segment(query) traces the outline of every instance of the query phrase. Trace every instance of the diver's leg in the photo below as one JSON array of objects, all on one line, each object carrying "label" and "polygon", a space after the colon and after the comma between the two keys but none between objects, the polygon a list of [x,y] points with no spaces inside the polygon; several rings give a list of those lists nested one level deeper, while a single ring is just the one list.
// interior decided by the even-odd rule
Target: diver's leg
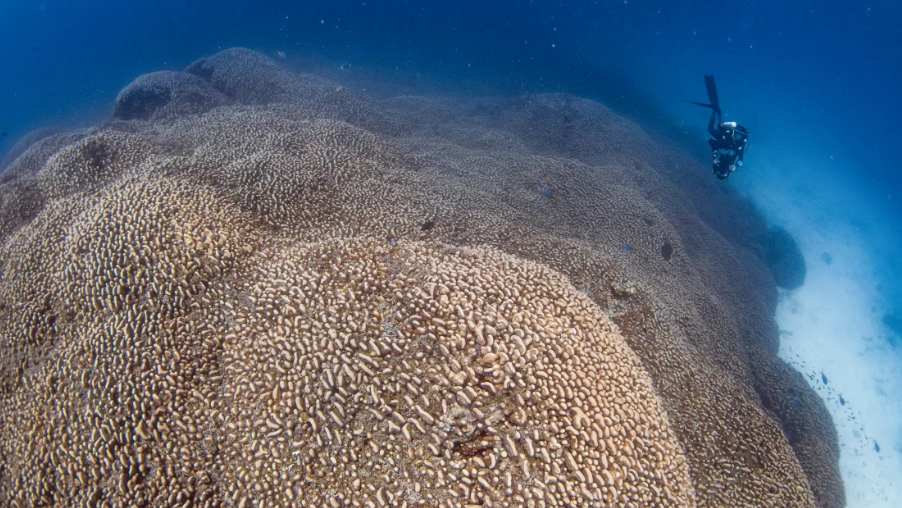
[{"label": "diver's leg", "polygon": [[716,110],[712,110],[711,117],[710,115],[708,126],[708,131],[716,140],[720,135],[719,130],[715,128],[715,122],[718,117],[718,113]]},{"label": "diver's leg", "polygon": [[706,89],[711,107],[720,114],[720,107],[718,94],[713,74],[705,76]]}]

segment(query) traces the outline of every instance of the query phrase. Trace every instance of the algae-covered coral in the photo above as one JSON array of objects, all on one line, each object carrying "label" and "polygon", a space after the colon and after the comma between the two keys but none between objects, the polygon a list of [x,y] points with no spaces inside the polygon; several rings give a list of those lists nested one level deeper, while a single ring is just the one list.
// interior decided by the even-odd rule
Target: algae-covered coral
[{"label": "algae-covered coral", "polygon": [[[804,414],[780,412],[780,390],[806,391],[774,353],[776,288],[760,253],[766,225],[748,218],[749,206],[740,198],[718,192],[692,160],[651,140],[639,127],[593,102],[564,94],[453,102],[406,96],[377,101],[314,76],[289,74],[258,53],[236,48],[199,61],[183,72],[140,77],[120,94],[112,121],[88,130],[34,134],[6,167],[0,187],[0,494],[8,505],[179,506],[843,506],[834,431],[821,405],[808,404]],[[622,281],[631,282],[629,299],[607,290]],[[543,197],[542,188],[553,188],[559,203]]]}]

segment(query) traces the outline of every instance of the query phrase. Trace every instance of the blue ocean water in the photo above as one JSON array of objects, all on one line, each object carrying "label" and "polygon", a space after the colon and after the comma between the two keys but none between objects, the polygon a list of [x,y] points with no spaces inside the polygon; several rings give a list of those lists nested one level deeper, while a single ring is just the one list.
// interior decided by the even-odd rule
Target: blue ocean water
[{"label": "blue ocean water", "polygon": [[681,2],[482,2],[466,1],[445,5],[423,2],[226,2],[5,2],[0,9],[0,49],[5,72],[1,87],[4,129],[13,138],[31,127],[62,118],[83,120],[86,113],[104,114],[116,92],[138,74],[163,68],[179,69],[202,54],[237,45],[306,57],[314,56],[464,83],[490,83],[510,91],[563,90],[594,97],[645,120],[699,126],[705,115],[682,105],[680,99],[701,97],[700,74],[715,73],[730,113],[754,127],[758,141],[776,140],[793,143],[811,159],[856,163],[860,179],[884,189],[897,189],[901,180],[892,166],[894,146],[902,131],[899,121],[900,107],[894,88],[902,61],[902,36],[895,25],[902,16],[902,7],[892,1],[856,6],[843,2],[801,2],[788,6],[776,1],[697,2],[689,9]]},{"label": "blue ocean water", "polygon": [[[675,142],[702,158],[708,158],[705,131],[708,111],[683,101],[705,101],[703,75],[715,74],[727,120],[737,120],[751,129],[751,148],[745,164],[726,184],[750,196],[771,222],[785,227],[797,237],[811,268],[808,290],[782,294],[780,323],[797,338],[837,329],[827,318],[838,307],[847,309],[861,337],[838,337],[819,345],[823,351],[862,339],[861,364],[843,367],[836,357],[806,358],[803,343],[791,351],[806,364],[832,370],[835,383],[872,376],[867,360],[875,354],[894,359],[902,330],[902,268],[898,260],[902,245],[902,177],[896,155],[902,135],[902,101],[897,90],[902,77],[902,5],[898,2],[774,1],[569,1],[428,2],[424,1],[243,2],[235,1],[46,2],[2,2],[0,15],[0,155],[31,129],[52,125],[89,125],[108,117],[116,94],[138,75],[162,69],[182,69],[198,57],[237,45],[267,53],[288,68],[316,69],[334,76],[349,70],[349,80],[393,83],[391,87],[372,86],[373,96],[402,90],[514,94],[562,91],[595,99],[634,120],[655,136]],[[902,399],[899,365],[874,365],[875,401]],[[902,444],[902,424],[895,422],[886,439]],[[867,396],[867,389],[850,385],[847,390]]]}]

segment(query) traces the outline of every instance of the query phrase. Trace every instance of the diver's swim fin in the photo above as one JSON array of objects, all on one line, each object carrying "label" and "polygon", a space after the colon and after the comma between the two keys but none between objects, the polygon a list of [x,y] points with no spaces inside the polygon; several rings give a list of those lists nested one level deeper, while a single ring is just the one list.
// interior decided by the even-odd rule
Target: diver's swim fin
[{"label": "diver's swim fin", "polygon": [[716,108],[711,104],[709,104],[686,100],[685,102],[696,105],[716,110]]},{"label": "diver's swim fin", "polygon": [[710,103],[703,103],[687,100],[686,102],[711,109],[720,114],[721,112],[716,86],[713,75],[706,75],[705,80],[707,92]]},{"label": "diver's swim fin", "polygon": [[715,82],[713,75],[706,75],[705,80],[707,92],[710,104],[710,107],[719,113],[721,112],[717,90]]}]

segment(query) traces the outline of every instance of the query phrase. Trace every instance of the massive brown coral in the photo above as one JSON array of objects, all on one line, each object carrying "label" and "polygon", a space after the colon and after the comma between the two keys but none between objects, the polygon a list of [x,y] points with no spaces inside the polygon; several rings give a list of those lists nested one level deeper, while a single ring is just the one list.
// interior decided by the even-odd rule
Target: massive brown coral
[{"label": "massive brown coral", "polygon": [[230,102],[227,96],[215,89],[208,81],[187,73],[168,71],[161,71],[141,76],[121,91],[115,102],[112,114],[114,118],[125,120],[162,120],[187,115],[201,113]]},{"label": "massive brown coral", "polygon": [[740,197],[719,191],[702,167],[596,103],[562,94],[454,102],[402,96],[379,102],[315,77],[290,75],[258,53],[235,48],[194,63],[180,79],[209,99],[141,103],[141,118],[38,140],[10,164],[0,185],[0,429],[0,496],[12,505],[276,506],[282,505],[699,506],[843,506],[832,427],[822,405],[808,404],[803,417],[781,410],[786,390],[811,396],[775,359],[775,289],[756,242],[766,228]]}]

